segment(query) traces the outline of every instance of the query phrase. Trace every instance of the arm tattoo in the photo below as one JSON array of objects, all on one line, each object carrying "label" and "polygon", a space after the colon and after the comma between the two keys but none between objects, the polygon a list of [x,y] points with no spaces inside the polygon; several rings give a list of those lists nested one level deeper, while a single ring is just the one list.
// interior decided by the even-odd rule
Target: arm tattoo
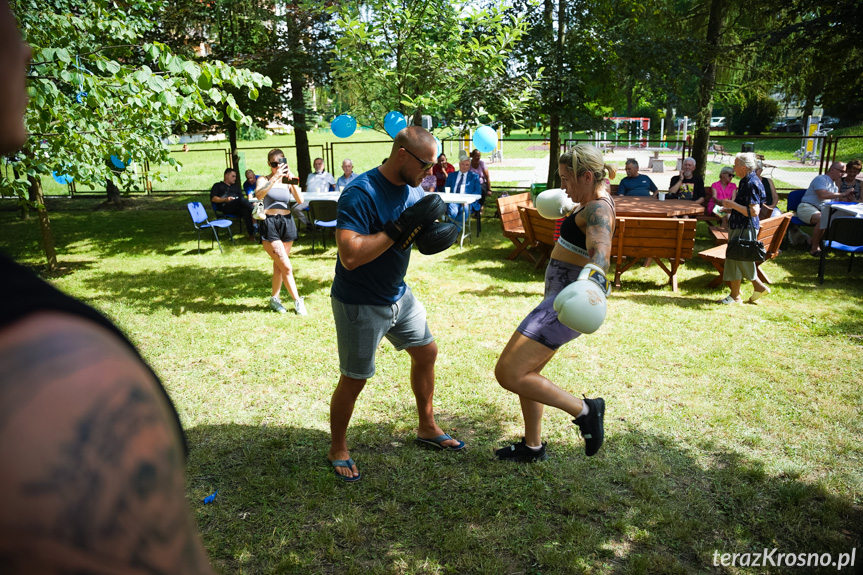
[{"label": "arm tattoo", "polygon": [[[144,367],[112,337],[89,329],[78,331],[66,329],[0,348],[0,363],[11,368],[0,379],[0,431],[15,431],[15,442],[36,450],[37,456],[19,466],[3,486],[0,501],[12,501],[22,516],[0,522],[0,531],[14,535],[20,549],[53,549],[57,553],[42,555],[42,560],[59,572],[112,571],[123,566],[154,574],[211,572],[191,520],[185,498],[182,448],[167,408]],[[7,452],[9,439],[0,434],[0,456]],[[16,552],[0,543],[0,556]],[[22,565],[29,563],[26,554],[14,558]],[[64,402],[62,411],[57,409],[57,402]]]},{"label": "arm tattoo", "polygon": [[606,205],[599,202],[589,202],[585,208],[586,233],[586,246],[591,262],[607,272],[610,265],[610,258],[614,224],[614,217]]}]

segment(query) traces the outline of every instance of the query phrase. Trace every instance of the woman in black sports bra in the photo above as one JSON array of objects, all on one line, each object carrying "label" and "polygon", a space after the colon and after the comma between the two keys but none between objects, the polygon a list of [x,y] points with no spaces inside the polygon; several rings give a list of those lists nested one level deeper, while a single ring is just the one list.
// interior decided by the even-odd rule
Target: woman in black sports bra
[{"label": "woman in black sports bra", "polygon": [[564,288],[577,280],[583,267],[589,263],[608,271],[615,218],[614,207],[606,177],[615,178],[615,169],[604,163],[601,153],[590,144],[578,144],[559,158],[559,171],[566,196],[581,205],[567,217],[561,226],[561,236],[554,248],[546,271],[544,299],[521,323],[509,341],[496,365],[495,374],[501,386],[519,395],[525,426],[525,433],[521,442],[496,450],[496,456],[502,460],[526,462],[547,460],[545,445],[541,440],[541,420],[545,405],[556,407],[571,415],[585,440],[585,449],[588,456],[594,455],[603,443],[604,400],[600,398],[583,400],[562,389],[543,376],[541,372],[559,347],[581,335],[559,321],[553,305],[555,298]]}]

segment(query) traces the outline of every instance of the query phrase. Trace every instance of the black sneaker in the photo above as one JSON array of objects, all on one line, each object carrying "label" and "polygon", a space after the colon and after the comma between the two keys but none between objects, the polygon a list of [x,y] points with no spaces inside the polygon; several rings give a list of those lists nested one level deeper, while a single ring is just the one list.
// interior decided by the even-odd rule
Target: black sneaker
[{"label": "black sneaker", "polygon": [[524,437],[520,442],[507,447],[502,448],[495,451],[495,456],[502,461],[511,461],[527,463],[547,460],[548,456],[546,452],[546,443],[542,443],[540,450],[534,450],[526,446]]},{"label": "black sneaker", "polygon": [[603,398],[589,399],[585,397],[583,401],[589,406],[589,413],[585,416],[580,416],[572,421],[579,427],[582,436],[585,441],[585,452],[587,456],[591,456],[597,453],[604,441],[604,413],[605,403]]}]

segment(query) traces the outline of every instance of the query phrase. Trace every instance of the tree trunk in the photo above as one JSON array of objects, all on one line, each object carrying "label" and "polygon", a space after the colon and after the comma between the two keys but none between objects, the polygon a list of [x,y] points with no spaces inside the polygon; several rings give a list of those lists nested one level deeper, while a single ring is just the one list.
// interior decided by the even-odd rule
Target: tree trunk
[{"label": "tree trunk", "polygon": [[117,206],[121,205],[120,204],[120,190],[109,177],[106,181],[106,193],[108,201],[112,203]]},{"label": "tree trunk", "polygon": [[297,164],[296,168],[300,183],[304,186],[311,169],[311,161],[306,121],[304,93],[307,84],[305,78],[301,73],[295,71],[291,72],[291,103],[297,155]]},{"label": "tree trunk", "polygon": [[422,126],[422,123],[423,107],[418,107],[413,116],[412,122],[414,126]]},{"label": "tree trunk", "polygon": [[549,119],[550,129],[550,145],[549,164],[547,182],[547,188],[550,189],[560,187],[560,179],[558,167],[558,162],[560,155],[560,115],[556,112],[552,112]]},{"label": "tree trunk", "polygon": [[712,113],[713,96],[716,80],[716,64],[720,51],[720,42],[725,28],[729,0],[711,0],[706,40],[707,60],[704,66],[698,89],[698,111],[695,118],[696,126],[692,155],[696,162],[696,174],[703,178],[705,173],[710,135],[710,120]]},{"label": "tree trunk", "polygon": [[671,139],[675,134],[674,127],[673,108],[670,104],[666,106],[665,117],[665,134],[667,139]]},{"label": "tree trunk", "polygon": [[235,170],[239,170],[239,158],[237,149],[238,147],[237,139],[238,133],[237,123],[235,121],[228,119],[227,122],[227,129],[231,154],[231,165]]},{"label": "tree trunk", "polygon": [[31,198],[35,198],[36,203],[39,205],[38,212],[44,252],[46,256],[48,271],[54,271],[58,265],[53,236],[47,211],[44,205],[44,197],[40,179],[29,175],[30,187],[30,194]]},{"label": "tree trunk", "polygon": [[[558,111],[562,106],[562,90],[559,86],[555,85],[553,91],[554,97],[549,120],[550,128],[550,146],[549,169],[547,179],[547,188],[560,188],[560,177],[558,167],[559,159],[561,152],[560,125],[560,115]],[[557,39],[555,46],[555,65],[557,70],[562,70],[565,48],[565,31],[567,18],[566,13],[566,0],[558,0],[558,16]],[[560,81],[555,80],[556,84]]]}]

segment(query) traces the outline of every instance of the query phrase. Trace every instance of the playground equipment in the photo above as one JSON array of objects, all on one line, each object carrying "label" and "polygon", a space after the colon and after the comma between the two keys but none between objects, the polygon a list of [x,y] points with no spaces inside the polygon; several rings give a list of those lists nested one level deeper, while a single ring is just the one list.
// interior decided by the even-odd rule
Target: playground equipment
[{"label": "playground equipment", "polygon": [[[605,120],[613,121],[615,126],[613,139],[609,139],[606,132],[594,132],[593,137],[596,146],[602,148],[609,147],[622,147],[631,148],[635,147],[644,148],[648,145],[647,140],[649,135],[650,125],[650,118],[642,117],[606,117]],[[620,125],[627,122],[627,130],[626,139],[620,139]]]},{"label": "playground equipment", "polygon": [[833,128],[821,129],[821,118],[817,116],[810,116],[807,122],[806,135],[802,140],[801,147],[794,155],[800,159],[801,163],[811,162],[813,164],[820,160],[820,156],[823,137],[827,135]]}]

